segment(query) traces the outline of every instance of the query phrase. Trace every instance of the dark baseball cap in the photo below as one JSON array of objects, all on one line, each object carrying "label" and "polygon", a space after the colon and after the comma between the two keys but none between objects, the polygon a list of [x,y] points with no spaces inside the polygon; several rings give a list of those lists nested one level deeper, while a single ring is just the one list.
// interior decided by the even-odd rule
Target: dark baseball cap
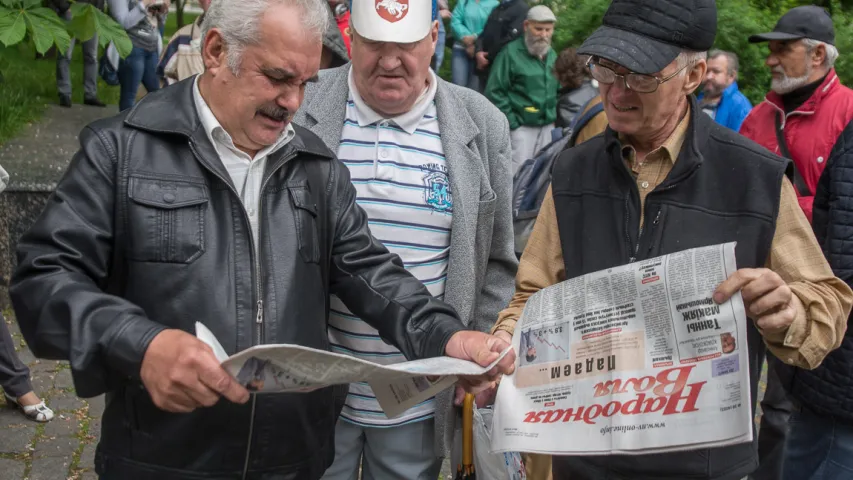
[{"label": "dark baseball cap", "polygon": [[661,71],[674,60],[682,50],[708,51],[714,43],[717,27],[717,12],[715,0],[613,0],[603,18],[602,25],[578,48],[578,53],[601,57],[616,63],[636,73],[651,74]]},{"label": "dark baseball cap", "polygon": [[793,40],[806,38],[824,42],[831,45],[835,45],[835,35],[833,23],[829,14],[823,7],[811,5],[792,8],[780,18],[772,32],[750,36],[748,40],[752,43],[764,42],[774,40]]}]

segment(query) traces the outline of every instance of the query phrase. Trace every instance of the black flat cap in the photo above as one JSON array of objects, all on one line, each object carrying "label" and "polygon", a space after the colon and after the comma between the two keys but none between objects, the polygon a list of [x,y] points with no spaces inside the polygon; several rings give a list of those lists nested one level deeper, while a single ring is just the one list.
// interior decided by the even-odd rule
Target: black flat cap
[{"label": "black flat cap", "polygon": [[634,72],[648,74],[659,72],[672,62],[682,50],[708,51],[714,43],[717,26],[717,11],[715,0],[613,0],[604,16],[602,25],[581,46],[577,53],[598,56],[614,62]]},{"label": "black flat cap", "polygon": [[793,40],[806,38],[820,41],[835,46],[835,34],[832,19],[824,8],[813,5],[792,8],[780,18],[772,32],[750,36],[748,40],[752,43],[764,42],[774,40]]}]

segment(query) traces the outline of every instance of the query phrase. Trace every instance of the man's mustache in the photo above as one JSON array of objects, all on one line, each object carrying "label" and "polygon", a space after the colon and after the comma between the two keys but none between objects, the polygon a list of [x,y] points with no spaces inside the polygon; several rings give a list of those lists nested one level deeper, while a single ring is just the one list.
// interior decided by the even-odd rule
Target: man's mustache
[{"label": "man's mustache", "polygon": [[257,112],[276,121],[283,122],[290,119],[291,115],[288,109],[279,106],[275,104],[267,104],[258,108]]}]

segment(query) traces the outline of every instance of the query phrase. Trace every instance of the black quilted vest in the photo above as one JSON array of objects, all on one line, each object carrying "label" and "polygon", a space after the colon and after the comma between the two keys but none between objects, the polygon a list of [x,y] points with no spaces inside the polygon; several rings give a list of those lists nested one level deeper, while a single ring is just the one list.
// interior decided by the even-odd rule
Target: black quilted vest
[{"label": "black quilted vest", "polygon": [[[836,276],[853,286],[853,248],[850,240],[853,236],[853,122],[846,127],[837,140],[829,158],[829,162],[819,181],[815,195],[813,210],[813,229],[825,255]],[[840,347],[829,353],[820,366],[810,371],[787,366],[779,362],[780,367],[777,371],[785,387],[800,403],[819,414],[831,416],[845,422],[853,423],[853,335],[848,317],[848,328]]]},{"label": "black quilted vest", "polygon": [[[768,258],[777,218],[782,179],[787,163],[744,137],[715,123],[698,109],[692,96],[691,120],[682,149],[670,175],[646,197],[644,227],[640,229],[640,205],[638,188],[621,155],[621,145],[616,133],[608,128],[604,134],[566,151],[556,161],[551,179],[567,279],[639,260],[697,247],[736,241],[737,268],[764,267]],[[631,456],[619,455],[596,457],[554,457],[554,471],[573,471],[579,478],[636,479],[725,479],[744,476],[758,466],[752,443],[726,447],[665,454]],[[759,335],[750,321],[750,336]]]}]

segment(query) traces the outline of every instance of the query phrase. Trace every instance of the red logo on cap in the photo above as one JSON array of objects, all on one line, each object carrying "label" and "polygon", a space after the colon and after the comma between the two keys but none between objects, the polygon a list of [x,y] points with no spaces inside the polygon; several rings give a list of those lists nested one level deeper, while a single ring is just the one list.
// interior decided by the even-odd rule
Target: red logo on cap
[{"label": "red logo on cap", "polygon": [[377,11],[380,17],[389,22],[394,23],[400,21],[407,15],[409,8],[409,0],[375,0]]}]

